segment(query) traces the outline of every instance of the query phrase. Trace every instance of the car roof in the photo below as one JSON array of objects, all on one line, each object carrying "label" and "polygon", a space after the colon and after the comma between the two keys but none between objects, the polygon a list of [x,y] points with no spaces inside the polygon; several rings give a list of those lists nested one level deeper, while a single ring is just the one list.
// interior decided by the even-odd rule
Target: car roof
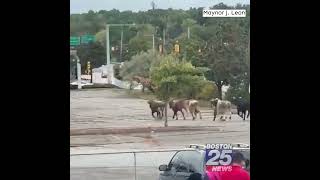
[{"label": "car roof", "polygon": [[[242,143],[229,143],[232,144],[234,150],[250,150],[250,146],[248,144]],[[192,144],[188,145],[185,149],[193,149],[202,150],[206,150],[206,146],[201,144]]]}]

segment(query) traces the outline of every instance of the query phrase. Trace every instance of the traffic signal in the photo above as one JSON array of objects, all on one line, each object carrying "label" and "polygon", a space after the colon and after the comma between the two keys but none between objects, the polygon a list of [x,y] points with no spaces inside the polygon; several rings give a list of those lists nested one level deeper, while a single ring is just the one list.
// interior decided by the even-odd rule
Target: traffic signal
[{"label": "traffic signal", "polygon": [[87,64],[87,74],[90,75],[91,73],[91,68],[90,61],[88,61]]}]

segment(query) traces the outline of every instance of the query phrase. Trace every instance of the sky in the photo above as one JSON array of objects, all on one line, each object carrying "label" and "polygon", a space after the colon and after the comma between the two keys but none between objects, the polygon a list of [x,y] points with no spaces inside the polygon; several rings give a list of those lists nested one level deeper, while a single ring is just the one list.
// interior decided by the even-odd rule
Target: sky
[{"label": "sky", "polygon": [[[135,12],[140,11],[145,11],[151,8],[151,4],[152,0],[70,0],[70,14],[79,13],[85,13],[91,10],[95,11],[117,9],[121,11],[130,10]],[[154,0],[155,4],[156,4],[156,8],[162,9],[166,9],[170,8],[175,9],[183,9],[185,10],[191,7],[208,7],[217,4],[221,2],[228,5],[234,5],[238,3],[245,4],[250,4],[250,0]]]}]

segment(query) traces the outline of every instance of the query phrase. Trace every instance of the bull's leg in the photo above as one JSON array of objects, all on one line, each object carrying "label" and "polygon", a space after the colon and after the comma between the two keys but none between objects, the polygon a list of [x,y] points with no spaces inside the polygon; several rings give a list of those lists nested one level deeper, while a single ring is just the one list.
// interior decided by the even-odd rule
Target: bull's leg
[{"label": "bull's leg", "polygon": [[243,120],[245,120],[246,112],[247,111],[242,111],[242,116]]},{"label": "bull's leg", "polygon": [[152,111],[152,117],[155,118],[154,113],[156,111]]},{"label": "bull's leg", "polygon": [[174,114],[172,118],[173,120],[176,115],[176,111],[174,111]]},{"label": "bull's leg", "polygon": [[192,116],[192,120],[195,120],[194,114],[195,113],[190,111],[190,113]]},{"label": "bull's leg", "polygon": [[178,120],[178,116],[177,112],[179,111],[174,111],[174,118],[175,116],[177,121]]},{"label": "bull's leg", "polygon": [[197,109],[197,114],[198,112],[201,120],[202,118],[202,116],[200,110]]},{"label": "bull's leg", "polygon": [[247,118],[249,118],[250,112],[248,109],[248,113]]},{"label": "bull's leg", "polygon": [[145,87],[146,86],[142,85],[142,92],[144,92]]},{"label": "bull's leg", "polygon": [[181,110],[181,112],[183,116],[184,120],[186,120],[185,116],[184,115],[183,110]]},{"label": "bull's leg", "polygon": [[217,112],[217,107],[215,105],[213,111],[214,109],[214,116],[213,120],[214,122],[216,118],[218,113]]}]

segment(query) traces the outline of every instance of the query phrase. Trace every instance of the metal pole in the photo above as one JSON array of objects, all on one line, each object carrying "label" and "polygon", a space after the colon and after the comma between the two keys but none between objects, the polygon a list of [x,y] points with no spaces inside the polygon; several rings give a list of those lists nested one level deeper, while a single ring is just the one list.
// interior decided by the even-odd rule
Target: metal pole
[{"label": "metal pole", "polygon": [[121,38],[120,51],[120,62],[122,62],[122,56],[123,42],[123,28],[121,31]]},{"label": "metal pole", "polygon": [[137,179],[136,172],[136,154],[137,153],[133,152],[134,156],[134,168],[135,180]]},{"label": "metal pole", "polygon": [[78,56],[76,56],[77,62],[77,73],[78,85],[78,89],[81,89],[81,69],[80,58],[79,60]]},{"label": "metal pole", "polygon": [[106,51],[107,61],[107,65],[110,64],[110,45],[109,30],[109,26],[107,23],[106,28]]},{"label": "metal pole", "polygon": [[155,39],[154,34],[152,35],[153,41],[153,51],[155,51]]}]

